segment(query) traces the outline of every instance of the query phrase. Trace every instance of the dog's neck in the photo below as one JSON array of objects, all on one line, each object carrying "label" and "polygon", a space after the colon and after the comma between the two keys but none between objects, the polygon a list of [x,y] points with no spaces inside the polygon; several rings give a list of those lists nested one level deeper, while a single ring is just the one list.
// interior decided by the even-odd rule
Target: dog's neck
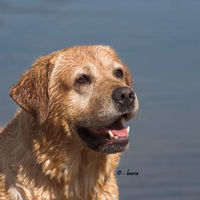
[{"label": "dog's neck", "polygon": [[[16,135],[14,136],[17,143],[16,145],[15,154],[19,155],[13,163],[19,163],[15,168],[16,173],[19,173],[18,178],[20,182],[24,182],[25,186],[28,182],[29,185],[33,184],[33,187],[40,187],[47,191],[48,195],[53,199],[53,194],[60,195],[61,199],[102,199],[92,194],[104,195],[102,193],[110,193],[111,198],[113,194],[117,192],[116,184],[110,182],[110,178],[114,179],[114,171],[119,161],[119,154],[102,154],[85,148],[78,144],[73,138],[69,138],[62,132],[57,132],[53,129],[50,129],[50,132],[46,133],[41,132],[41,127],[39,127],[32,117],[24,111],[20,111],[16,116],[14,120],[19,124],[19,130],[15,130]],[[20,152],[23,148],[19,148],[25,145],[27,147],[25,152]],[[26,123],[26,127],[29,126],[28,130],[22,125]],[[32,144],[27,144],[27,141],[32,141]],[[23,138],[24,140],[19,141],[19,138]],[[23,137],[22,137],[17,134],[23,134]],[[24,123],[22,119],[27,119]],[[32,135],[26,131],[31,131]],[[22,115],[26,115],[26,117],[21,117]],[[82,196],[86,194],[91,196]],[[98,189],[98,193],[94,191]],[[63,141],[62,144],[58,142]],[[43,185],[45,181],[46,185]],[[60,190],[56,189],[60,187]],[[34,178],[34,184],[33,181],[33,176]],[[110,190],[115,190],[114,192]]]}]

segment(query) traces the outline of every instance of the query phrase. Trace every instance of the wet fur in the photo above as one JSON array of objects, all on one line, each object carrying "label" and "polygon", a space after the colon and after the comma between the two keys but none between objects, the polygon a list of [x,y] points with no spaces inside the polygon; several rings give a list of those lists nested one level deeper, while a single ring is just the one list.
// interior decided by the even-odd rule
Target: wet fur
[{"label": "wet fur", "polygon": [[[12,87],[10,94],[11,96],[21,108],[15,115],[12,121],[0,130],[0,200],[13,200],[17,199],[40,200],[48,199],[71,200],[105,200],[118,199],[118,189],[114,173],[119,160],[119,153],[113,154],[105,154],[93,151],[87,148],[83,147],[80,140],[77,136],[75,127],[82,124],[100,126],[106,126],[116,113],[115,109],[110,98],[113,89],[120,86],[131,86],[131,77],[127,68],[119,59],[116,54],[110,47],[97,45],[98,46],[89,46],[75,47],[61,50],[40,58],[35,61],[31,69],[26,72],[20,79],[18,83]],[[78,87],[73,84],[78,74],[85,73],[90,73],[93,78],[94,84]],[[118,80],[110,73],[115,64],[123,68],[125,75],[124,80]]]}]

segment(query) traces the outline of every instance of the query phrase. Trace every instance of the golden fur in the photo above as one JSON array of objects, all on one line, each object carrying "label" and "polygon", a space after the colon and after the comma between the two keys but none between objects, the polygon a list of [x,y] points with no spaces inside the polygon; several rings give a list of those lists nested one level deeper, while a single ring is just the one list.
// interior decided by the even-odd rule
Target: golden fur
[{"label": "golden fur", "polygon": [[[136,95],[132,91],[131,86],[132,82],[129,70],[117,56],[113,49],[107,46],[97,45],[79,46],[61,50],[40,58],[35,61],[31,69],[26,72],[20,79],[18,83],[12,87],[10,95],[14,100],[22,109],[17,112],[13,120],[5,127],[0,130],[0,200],[37,200],[51,200],[55,199],[62,200],[105,200],[118,199],[118,189],[115,176],[114,171],[119,161],[119,156],[127,146],[128,137],[127,132],[123,129],[122,124],[131,118],[136,114],[138,107],[138,103]],[[123,132],[115,132],[119,136],[121,140],[112,138],[106,139],[108,136],[108,129],[114,129],[114,125]],[[121,106],[122,91],[124,87],[129,96],[126,101],[132,101],[126,106]]]}]

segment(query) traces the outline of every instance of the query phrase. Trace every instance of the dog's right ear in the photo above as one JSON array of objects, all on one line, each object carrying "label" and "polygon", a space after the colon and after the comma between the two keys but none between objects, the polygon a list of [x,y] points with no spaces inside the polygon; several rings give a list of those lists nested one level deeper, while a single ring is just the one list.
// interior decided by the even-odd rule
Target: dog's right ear
[{"label": "dog's right ear", "polygon": [[125,78],[126,84],[130,87],[132,87],[132,79],[130,70],[126,67],[125,68]]},{"label": "dog's right ear", "polygon": [[41,124],[44,122],[48,115],[49,109],[49,97],[48,93],[49,71],[49,58],[50,57],[46,56],[38,59],[33,65],[31,69],[27,71],[24,75],[22,75],[18,83],[11,88],[10,95],[17,104],[36,119],[39,124]]}]

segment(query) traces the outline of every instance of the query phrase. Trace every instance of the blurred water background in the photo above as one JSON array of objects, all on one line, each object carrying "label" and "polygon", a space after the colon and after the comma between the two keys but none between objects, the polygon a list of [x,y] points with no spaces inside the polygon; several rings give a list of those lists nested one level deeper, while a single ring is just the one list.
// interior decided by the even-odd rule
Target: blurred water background
[{"label": "blurred water background", "polygon": [[[83,1],[79,0],[37,0],[33,1],[27,0],[0,0],[0,125],[7,123],[12,117],[17,107],[8,95],[11,86],[16,83],[21,74],[30,67],[32,62],[38,57],[59,49],[74,45],[97,44],[107,44],[115,48],[122,60],[128,65],[131,70],[134,82],[134,88],[140,100],[140,111],[136,118],[128,124],[131,126],[130,146],[124,155],[116,172],[120,192],[120,200],[200,200],[200,194],[200,1],[196,0],[121,0],[109,1],[105,0],[97,1],[87,0]],[[136,176],[126,175],[128,170],[132,172],[139,172]],[[121,175],[117,174],[121,170]]]}]

